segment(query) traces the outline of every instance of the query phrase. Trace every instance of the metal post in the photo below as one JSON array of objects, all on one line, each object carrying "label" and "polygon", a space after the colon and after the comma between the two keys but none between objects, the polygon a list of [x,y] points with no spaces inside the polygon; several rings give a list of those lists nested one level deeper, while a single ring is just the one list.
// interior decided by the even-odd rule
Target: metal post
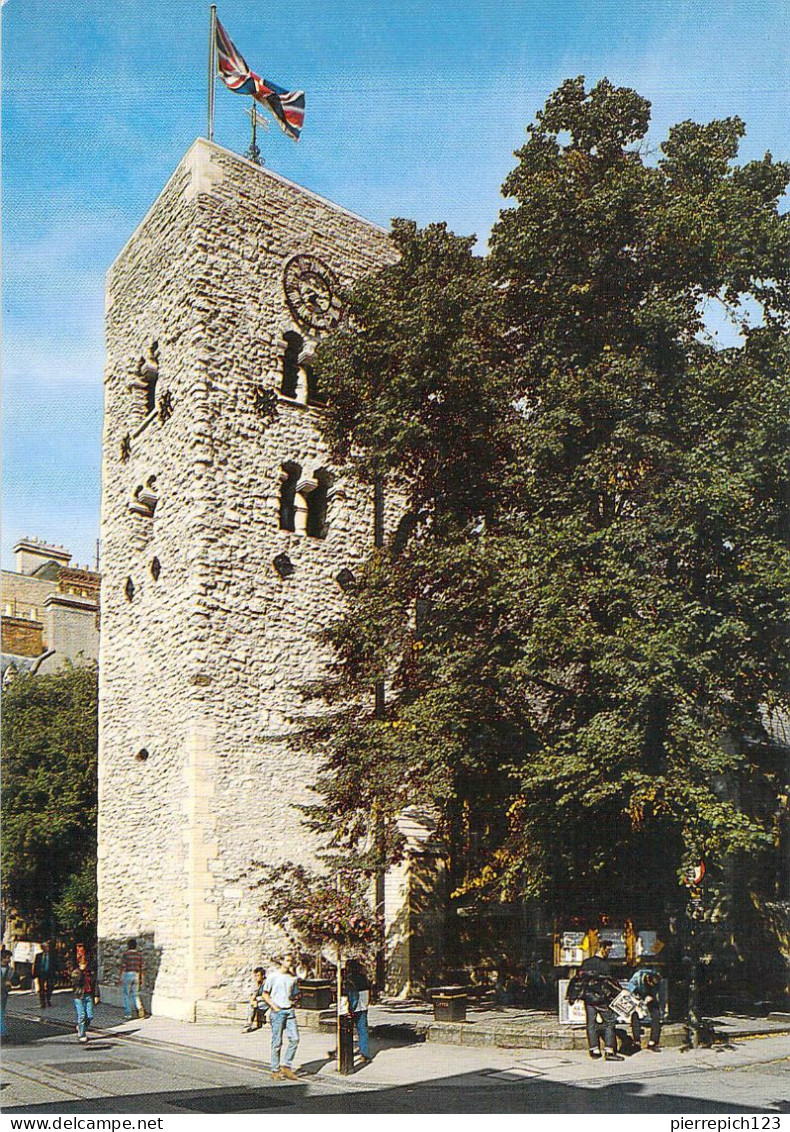
[{"label": "metal post", "polygon": [[338,1072],[342,1075],[351,1075],[354,1070],[354,1021],[352,1016],[340,1013],[340,1009],[342,994],[342,971],[343,961],[338,953],[337,980],[337,1007],[338,1011],[337,1026],[337,1064]]},{"label": "metal post", "polygon": [[337,1023],[336,1033],[337,1045],[337,1069],[339,1073],[343,1073],[342,1042],[341,1011],[342,983],[342,976],[339,949],[336,958],[336,1001]]},{"label": "metal post", "polygon": [[699,1010],[699,958],[696,943],[696,931],[692,925],[689,935],[689,973],[687,1019],[686,1027],[687,1031],[687,1043],[690,1048],[695,1049],[699,1047],[701,1038],[701,1030]]},{"label": "metal post", "polygon": [[[374,546],[378,549],[384,546],[384,494],[382,478],[377,476],[374,482],[374,514],[373,518],[374,536]],[[382,864],[376,870],[375,883],[376,912],[384,918],[385,888],[385,872]],[[383,991],[386,979],[386,960],[385,947],[377,949],[375,964],[375,981],[379,994]],[[375,718],[382,721],[385,717],[386,706],[384,683],[380,681],[375,684]],[[384,840],[384,831],[381,825],[381,817],[377,821],[376,837],[379,844]]]},{"label": "metal post", "polygon": [[258,124],[265,125],[264,121],[258,114],[254,96],[251,101],[251,108],[247,111],[251,120],[251,143],[246,155],[250,161],[258,165],[262,165],[261,151],[257,144],[257,128]]},{"label": "metal post", "polygon": [[208,140],[213,141],[215,76],[217,6],[211,4],[210,14],[209,50],[208,61],[208,125],[207,134]]}]

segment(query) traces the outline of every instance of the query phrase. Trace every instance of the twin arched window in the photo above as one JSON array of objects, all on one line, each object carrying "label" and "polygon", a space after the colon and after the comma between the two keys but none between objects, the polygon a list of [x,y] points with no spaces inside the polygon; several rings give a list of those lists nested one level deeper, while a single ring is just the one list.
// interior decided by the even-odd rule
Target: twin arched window
[{"label": "twin arched window", "polygon": [[314,370],[308,359],[313,355],[305,351],[304,339],[295,331],[289,331],[284,333],[285,349],[283,355],[280,391],[285,397],[310,405],[324,405],[325,401],[320,392]]},{"label": "twin arched window", "polygon": [[326,469],[319,469],[312,477],[302,474],[301,466],[292,461],[282,465],[279,515],[280,529],[318,539],[325,538],[328,529],[327,516],[328,497],[332,479]]}]

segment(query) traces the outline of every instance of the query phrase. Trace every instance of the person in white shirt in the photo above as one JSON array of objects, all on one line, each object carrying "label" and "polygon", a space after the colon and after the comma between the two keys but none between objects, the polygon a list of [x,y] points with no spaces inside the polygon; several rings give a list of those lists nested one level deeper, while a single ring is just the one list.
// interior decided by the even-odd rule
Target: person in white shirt
[{"label": "person in white shirt", "polygon": [[[299,995],[298,979],[295,974],[295,960],[293,954],[285,954],[278,970],[267,976],[261,996],[270,1008],[271,1040],[271,1063],[272,1073],[275,1079],[299,1080],[293,1068],[293,1061],[299,1042],[299,1032],[294,1007]],[[281,1050],[284,1032],[288,1039],[284,1060],[280,1066]]]},{"label": "person in white shirt", "polygon": [[343,995],[340,1012],[352,1016],[356,1027],[362,1064],[367,1065],[371,1060],[368,1020],[368,1011],[370,999],[370,985],[365,970],[359,960],[351,959],[347,963],[343,979]]}]

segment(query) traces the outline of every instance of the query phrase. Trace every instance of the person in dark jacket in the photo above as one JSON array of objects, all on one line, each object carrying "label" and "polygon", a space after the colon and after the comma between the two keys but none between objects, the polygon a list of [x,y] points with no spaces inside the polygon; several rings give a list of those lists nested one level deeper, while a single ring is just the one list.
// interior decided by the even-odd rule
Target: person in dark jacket
[{"label": "person in dark jacket", "polygon": [[42,950],[35,955],[32,968],[32,978],[37,981],[40,1005],[42,1009],[52,1006],[52,995],[55,977],[55,958],[48,941],[44,941],[41,945]]},{"label": "person in dark jacket", "polygon": [[78,1040],[83,1043],[88,1043],[87,1032],[94,1017],[94,1006],[98,999],[98,989],[96,965],[91,955],[89,955],[84,945],[77,944],[77,963],[71,974],[72,993],[77,1020]]},{"label": "person in dark jacket", "polygon": [[600,1028],[603,1028],[605,1060],[621,1060],[615,1049],[615,1033],[616,1015],[609,1005],[621,988],[613,977],[612,967],[608,958],[611,944],[602,940],[595,955],[584,961],[578,973],[568,986],[567,997],[570,1003],[580,999],[584,1002],[588,1040],[589,1056],[595,1060],[601,1057],[599,1044]]},{"label": "person in dark jacket", "polygon": [[368,1064],[371,1060],[368,1021],[368,1011],[370,999],[370,984],[364,968],[357,959],[350,959],[347,964],[343,979],[342,992],[347,1004],[347,1013],[352,1016],[356,1027],[362,1064]]},{"label": "person in dark jacket", "polygon": [[4,947],[0,952],[0,1039],[5,1040],[9,1037],[6,1018],[6,1008],[14,973],[11,951]]}]

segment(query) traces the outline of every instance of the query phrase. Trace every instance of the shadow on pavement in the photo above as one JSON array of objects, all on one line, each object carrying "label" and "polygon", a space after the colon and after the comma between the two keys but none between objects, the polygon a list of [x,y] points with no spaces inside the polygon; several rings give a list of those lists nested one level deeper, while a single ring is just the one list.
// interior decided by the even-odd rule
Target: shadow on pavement
[{"label": "shadow on pavement", "polygon": [[[8,1019],[10,1036],[2,1042],[3,1049],[31,1046],[45,1042],[49,1044],[59,1044],[58,1039],[70,1046],[77,1046],[76,1028],[58,1019],[50,1020],[42,1016],[41,1020],[16,1015]],[[113,1042],[113,1036],[106,1033],[106,1027],[101,1025],[102,1035],[94,1034],[89,1029],[89,1038],[88,1049],[104,1049],[115,1048],[117,1043]]]},{"label": "shadow on pavement", "polygon": [[749,1107],[728,1101],[667,1093],[647,1093],[642,1083],[635,1081],[612,1082],[595,1089],[537,1080],[481,1085],[481,1077],[496,1070],[483,1071],[419,1083],[381,1088],[354,1086],[340,1092],[339,1083],[317,1085],[308,1090],[308,1083],[276,1084],[266,1087],[233,1087],[112,1096],[89,1100],[3,1108],[3,1113],[138,1114],[164,1114],[182,1112],[225,1114],[253,1113],[282,1108],[295,1113],[351,1114],[374,1113],[554,1113],[558,1114],[683,1113],[790,1113],[790,1103],[778,1100],[772,1107]]}]

